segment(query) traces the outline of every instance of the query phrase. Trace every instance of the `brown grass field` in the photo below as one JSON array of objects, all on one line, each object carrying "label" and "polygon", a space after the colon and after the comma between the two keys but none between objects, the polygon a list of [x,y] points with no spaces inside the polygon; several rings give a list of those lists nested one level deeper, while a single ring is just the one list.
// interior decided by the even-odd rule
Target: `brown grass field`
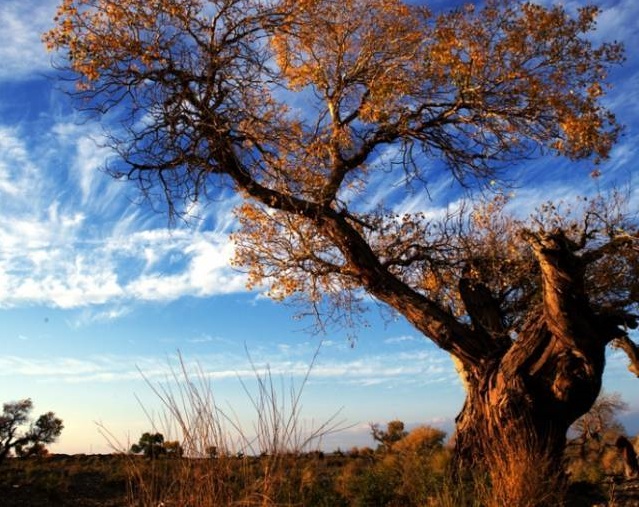
[{"label": "brown grass field", "polygon": [[[368,450],[349,453],[245,457],[201,459],[171,458],[148,459],[141,456],[123,455],[53,455],[37,458],[12,458],[3,463],[0,478],[0,506],[7,507],[77,506],[82,507],[139,507],[270,506],[332,506],[385,507],[440,506],[446,507],[487,505],[491,503],[465,492],[473,489],[464,485],[450,485],[444,475],[446,449],[417,460],[416,456],[373,452]],[[603,475],[594,482],[583,480],[573,482],[566,506],[639,506],[639,480],[623,480],[620,475]]]}]

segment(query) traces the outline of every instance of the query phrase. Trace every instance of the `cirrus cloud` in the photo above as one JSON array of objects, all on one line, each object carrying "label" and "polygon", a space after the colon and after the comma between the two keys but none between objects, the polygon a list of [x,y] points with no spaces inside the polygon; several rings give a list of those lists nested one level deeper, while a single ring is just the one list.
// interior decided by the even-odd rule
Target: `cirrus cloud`
[{"label": "cirrus cloud", "polygon": [[[211,227],[195,227],[186,225],[170,230],[166,227],[166,217],[151,213],[143,216],[143,209],[127,200],[113,198],[124,189],[98,169],[112,156],[106,149],[89,150],[89,146],[99,144],[97,127],[83,125],[81,130],[68,124],[54,123],[44,137],[48,146],[35,150],[30,146],[28,133],[16,127],[0,127],[0,212],[3,216],[0,226],[0,307],[16,307],[35,304],[63,308],[80,308],[93,305],[118,304],[129,301],[169,301],[186,295],[202,297],[245,290],[245,276],[229,267],[233,248],[228,236],[235,223],[232,213],[234,199],[227,199],[214,208],[207,209],[203,218]],[[62,152],[68,156],[68,166],[62,167],[56,162]],[[120,312],[106,312],[116,316]]]}]

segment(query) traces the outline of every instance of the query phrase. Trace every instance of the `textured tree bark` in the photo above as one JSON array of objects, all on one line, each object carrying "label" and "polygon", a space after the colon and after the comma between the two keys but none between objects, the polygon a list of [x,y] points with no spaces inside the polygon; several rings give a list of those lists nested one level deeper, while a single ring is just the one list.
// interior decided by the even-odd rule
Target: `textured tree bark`
[{"label": "textured tree bark", "polygon": [[[251,196],[277,209],[301,215],[315,222],[317,229],[339,249],[345,260],[345,271],[373,296],[397,310],[417,329],[456,359],[467,388],[467,399],[457,419],[456,441],[456,461],[460,469],[481,468],[488,473],[494,485],[500,485],[501,505],[526,506],[559,504],[561,499],[547,494],[561,494],[562,463],[567,431],[571,424],[590,409],[600,392],[607,344],[614,340],[622,340],[626,333],[619,328],[630,321],[625,313],[611,313],[591,307],[585,289],[586,267],[597,257],[580,255],[583,245],[576,244],[561,230],[523,233],[536,258],[541,285],[538,301],[530,302],[523,329],[507,329],[502,320],[500,303],[485,286],[473,279],[471,271],[462,274],[458,288],[465,310],[462,318],[397,277],[382,261],[349,217],[328,207],[282,195],[255,182],[229,147],[225,167],[241,189]],[[629,352],[637,350],[620,341]]]},{"label": "textured tree bark", "polygon": [[515,354],[507,354],[490,371],[477,375],[466,375],[467,395],[464,406],[456,421],[455,450],[455,471],[463,477],[469,471],[487,475],[494,486],[490,494],[495,505],[532,506],[560,505],[563,501],[562,494],[565,490],[563,459],[567,432],[572,423],[593,404],[601,386],[602,354],[588,358],[563,348],[551,337],[545,345],[538,348],[528,357],[535,369],[519,363]]},{"label": "textured tree bark", "polygon": [[487,359],[474,368],[462,368],[468,396],[456,422],[456,464],[463,470],[482,468],[486,471],[494,484],[500,484],[501,501],[516,505],[548,505],[559,500],[547,496],[561,491],[562,460],[567,430],[574,421],[589,410],[599,393],[604,366],[606,344],[615,338],[614,328],[601,324],[588,303],[583,286],[584,270],[579,258],[573,254],[571,246],[562,234],[530,237],[542,273],[543,291],[540,307],[529,315],[528,323],[508,349],[500,356]]}]

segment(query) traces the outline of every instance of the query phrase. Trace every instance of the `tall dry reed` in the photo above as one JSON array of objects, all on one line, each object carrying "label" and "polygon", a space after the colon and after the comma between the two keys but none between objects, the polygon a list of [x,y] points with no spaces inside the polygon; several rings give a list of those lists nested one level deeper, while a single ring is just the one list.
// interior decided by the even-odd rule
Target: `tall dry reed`
[{"label": "tall dry reed", "polygon": [[[183,450],[183,457],[151,459],[130,455],[128,460],[129,476],[128,505],[139,507],[177,506],[182,507],[305,505],[305,497],[318,485],[313,483],[319,475],[313,468],[318,465],[318,455],[310,452],[319,448],[323,437],[346,428],[339,417],[340,410],[318,426],[308,425],[302,416],[302,395],[319,353],[318,347],[299,385],[274,376],[269,366],[258,368],[247,351],[253,374],[254,386],[239,379],[253,413],[253,419],[249,429],[241,422],[232,407],[224,408],[217,402],[211,380],[200,365],[194,368],[186,363],[182,355],[178,353],[177,366],[172,365],[166,383],[154,383],[141,372],[147,384],[164,408],[159,425],[150,417],[150,423],[168,435],[177,436]],[[103,432],[114,448],[125,452],[129,448],[121,445],[103,427]]]}]

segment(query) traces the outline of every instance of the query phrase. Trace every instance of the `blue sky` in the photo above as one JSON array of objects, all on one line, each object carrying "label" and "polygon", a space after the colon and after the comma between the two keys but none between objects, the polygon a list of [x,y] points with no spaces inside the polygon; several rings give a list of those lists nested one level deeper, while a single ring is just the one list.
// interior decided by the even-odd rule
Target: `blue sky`
[{"label": "blue sky", "polygon": [[[368,423],[400,419],[410,424],[432,423],[450,430],[464,396],[450,359],[401,320],[388,322],[372,309],[368,327],[361,330],[353,348],[345,330],[318,337],[307,332],[308,322],[293,319],[294,309],[268,300],[259,291],[247,292],[243,274],[230,267],[233,197],[191,211],[200,218],[169,229],[166,217],[141,204],[135,185],[114,181],[99,170],[112,155],[99,147],[102,131],[98,124],[75,113],[69,98],[58,89],[39,35],[49,27],[57,2],[49,0],[1,0],[0,11],[0,279],[0,402],[32,397],[37,411],[53,410],[64,419],[66,427],[58,444],[51,448],[57,452],[110,452],[110,446],[98,429],[100,424],[124,444],[152,427],[143,406],[159,424],[161,409],[140,371],[153,383],[165,381],[179,349],[189,365],[196,363],[211,377],[218,402],[234,408],[250,432],[249,402],[239,380],[254,385],[245,347],[258,366],[268,364],[276,376],[298,385],[321,340],[323,345],[303,398],[303,417],[318,424],[339,410],[349,429],[326,440],[327,448],[369,444]],[[639,39],[639,4],[634,0],[604,0],[595,40],[619,39],[626,42],[628,61],[611,75],[614,87],[606,101],[627,129],[597,181],[590,178],[588,164],[572,164],[556,158],[530,161],[516,169],[520,176],[512,207],[523,213],[548,199],[565,199],[615,184],[634,182],[632,207],[639,208],[639,192],[635,165],[639,152],[639,56],[634,46]],[[620,392],[631,408],[624,418],[630,432],[639,432],[639,403],[636,380],[627,372],[623,356],[611,352],[605,380],[606,390]],[[427,202],[436,210],[446,206],[451,197],[448,184],[430,187],[430,200],[419,192],[401,205],[407,210]],[[568,9],[580,4],[568,1]]]}]

